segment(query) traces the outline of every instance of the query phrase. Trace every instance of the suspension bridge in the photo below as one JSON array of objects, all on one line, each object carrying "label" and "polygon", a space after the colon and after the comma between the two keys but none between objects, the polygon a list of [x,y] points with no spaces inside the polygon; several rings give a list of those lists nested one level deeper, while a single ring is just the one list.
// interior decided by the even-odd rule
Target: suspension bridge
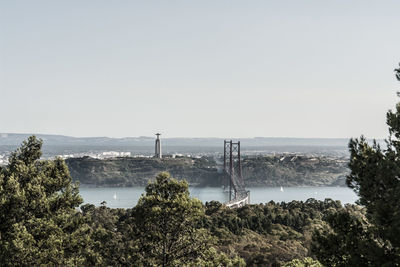
[{"label": "suspension bridge", "polygon": [[247,204],[250,204],[250,191],[246,191],[244,181],[242,174],[241,162],[240,147],[240,141],[234,142],[231,140],[224,140],[224,162],[223,169],[228,179],[229,193],[229,201],[225,203],[226,206],[232,208],[241,207]]}]

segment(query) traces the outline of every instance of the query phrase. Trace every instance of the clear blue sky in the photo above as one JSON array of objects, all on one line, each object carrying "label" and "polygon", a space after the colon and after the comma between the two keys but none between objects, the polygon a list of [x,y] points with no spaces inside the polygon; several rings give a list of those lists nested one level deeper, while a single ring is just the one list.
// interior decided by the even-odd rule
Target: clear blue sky
[{"label": "clear blue sky", "polygon": [[110,136],[114,137],[150,135],[160,131],[167,137],[243,137],[266,136],[315,137],[355,137],[363,134],[371,138],[387,137],[385,114],[398,100],[395,94],[400,88],[400,83],[395,81],[393,70],[400,61],[400,1],[323,1],[319,0],[267,1],[100,1],[26,1],[10,0],[0,2],[0,132],[37,133],[48,133],[78,136]]}]

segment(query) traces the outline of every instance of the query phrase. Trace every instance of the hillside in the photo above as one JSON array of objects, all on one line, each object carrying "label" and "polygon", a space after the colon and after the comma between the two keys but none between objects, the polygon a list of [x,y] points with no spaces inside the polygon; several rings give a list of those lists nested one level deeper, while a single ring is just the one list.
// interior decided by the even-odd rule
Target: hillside
[{"label": "hillside", "polygon": [[250,157],[244,158],[242,164],[243,176],[247,186],[321,186],[325,185],[332,186],[345,186],[345,177],[348,173],[347,160],[335,158],[298,156],[294,155],[288,156],[281,156],[269,156]]},{"label": "hillside", "polygon": [[83,158],[75,158],[67,159],[66,161],[74,180],[76,180],[85,185],[104,186],[142,186],[147,185],[148,181],[161,171],[168,171],[177,179],[185,179],[191,184],[197,186],[218,186],[223,176],[217,170],[214,163],[205,159],[177,158],[158,159],[148,158],[137,158],[129,157],[106,159],[96,159],[85,157]]},{"label": "hillside", "polygon": [[[193,186],[222,186],[227,179],[222,173],[221,167],[212,157],[192,158],[187,157],[179,158],[168,158],[162,159],[129,157],[106,159],[95,159],[87,157],[81,158],[71,158],[66,160],[73,179],[84,185],[97,186],[143,186],[159,172],[164,171],[170,172],[172,176],[178,179],[185,179]],[[345,177],[348,172],[346,160],[335,158],[279,155],[281,156],[274,156],[243,157],[242,168],[246,186],[340,186],[344,186]]]}]

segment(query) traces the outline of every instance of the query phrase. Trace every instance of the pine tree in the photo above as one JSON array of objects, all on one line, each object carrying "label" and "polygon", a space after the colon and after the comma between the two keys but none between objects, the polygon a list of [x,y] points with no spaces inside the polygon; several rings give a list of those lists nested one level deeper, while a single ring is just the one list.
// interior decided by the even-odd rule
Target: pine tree
[{"label": "pine tree", "polygon": [[100,263],[100,258],[91,250],[90,229],[85,222],[85,217],[76,209],[82,203],[82,199],[79,195],[78,186],[72,183],[67,166],[63,160],[59,158],[52,160],[40,160],[41,154],[42,141],[31,135],[28,140],[23,142],[22,146],[10,156],[8,165],[0,169],[0,262],[2,266],[33,266],[40,265],[71,266],[91,265]]},{"label": "pine tree", "polygon": [[198,199],[190,198],[188,189],[188,185],[186,181],[179,182],[171,177],[165,172],[158,175],[155,182],[147,184],[145,195],[141,197],[137,205],[133,208],[132,212],[134,219],[134,234],[137,246],[137,251],[139,256],[137,264],[143,264],[147,266],[237,266],[245,265],[243,260],[237,258],[233,260],[229,259],[223,254],[217,253],[213,246],[213,239],[208,230],[200,227],[200,221],[205,215],[205,209],[202,203]]},{"label": "pine tree", "polygon": [[[317,232],[314,237],[315,242],[312,249],[322,263],[331,266],[400,266],[400,260],[400,103],[397,103],[395,112],[389,111],[386,116],[389,129],[389,136],[383,149],[375,140],[370,145],[362,135],[360,139],[351,139],[349,144],[350,156],[349,166],[351,171],[346,180],[347,185],[359,195],[359,202],[366,210],[365,217],[361,215],[357,216],[344,211],[328,216],[328,222],[331,228],[322,232]],[[400,82],[400,69],[395,69],[396,77]]]}]

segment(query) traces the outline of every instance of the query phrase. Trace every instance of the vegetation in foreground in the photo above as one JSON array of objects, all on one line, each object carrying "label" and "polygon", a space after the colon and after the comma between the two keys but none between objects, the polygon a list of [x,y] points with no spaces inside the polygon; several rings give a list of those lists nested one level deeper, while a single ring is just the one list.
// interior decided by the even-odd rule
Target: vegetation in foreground
[{"label": "vegetation in foreground", "polygon": [[247,206],[237,209],[229,209],[217,202],[202,204],[199,200],[190,198],[187,182],[174,180],[166,173],[160,173],[154,182],[148,184],[146,191],[136,206],[131,209],[110,209],[105,205],[98,207],[89,204],[81,206],[82,202],[77,185],[72,183],[68,170],[64,161],[60,159],[40,161],[41,141],[31,136],[12,156],[9,165],[0,169],[0,213],[2,224],[0,224],[0,262],[5,266],[28,266],[44,264],[70,266],[242,266],[294,264],[297,257],[301,261],[309,261],[311,238],[313,226],[324,224],[324,214],[329,210],[345,209],[339,203],[328,199],[324,202],[312,200],[306,202],[274,203]]},{"label": "vegetation in foreground", "polygon": [[[218,202],[211,202],[204,205],[198,200],[190,198],[187,183],[174,180],[166,173],[161,173],[147,187],[137,206],[127,210],[85,205],[78,209],[82,201],[76,184],[72,184],[68,169],[64,161],[60,159],[40,161],[42,141],[32,136],[12,155],[8,165],[0,169],[0,263],[4,266],[31,266],[42,265],[65,266],[244,266],[321,266],[321,263],[327,266],[400,266],[400,208],[398,204],[400,199],[400,102],[395,112],[389,111],[386,116],[389,129],[389,138],[385,149],[376,144],[370,145],[362,138],[349,141],[351,156],[349,166],[351,170],[346,183],[359,194],[361,206],[353,205],[342,206],[339,202],[330,200],[318,201],[311,199],[305,202],[273,203],[250,205],[236,209],[228,209]],[[397,77],[400,81],[400,69],[396,69]]]}]

